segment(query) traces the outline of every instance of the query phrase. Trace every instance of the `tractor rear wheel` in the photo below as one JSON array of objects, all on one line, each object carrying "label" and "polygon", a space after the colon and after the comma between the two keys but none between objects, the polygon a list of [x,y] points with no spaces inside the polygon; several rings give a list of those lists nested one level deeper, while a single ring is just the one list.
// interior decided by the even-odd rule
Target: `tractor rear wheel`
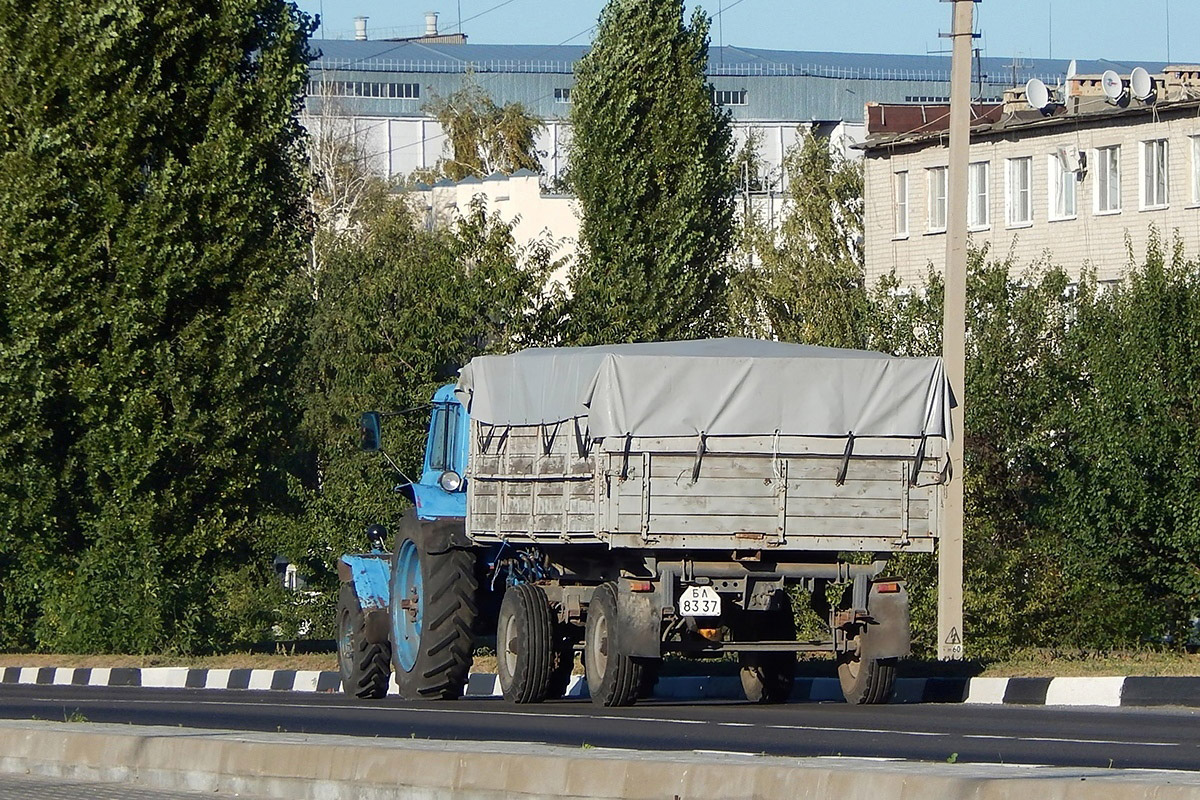
[{"label": "tractor rear wheel", "polygon": [[453,699],[461,696],[466,683],[473,654],[472,628],[476,614],[475,555],[472,551],[445,546],[431,549],[430,541],[444,541],[445,537],[433,536],[429,528],[453,522],[421,522],[413,516],[404,520],[397,537],[392,563],[390,608],[392,659],[400,695],[406,699]]}]

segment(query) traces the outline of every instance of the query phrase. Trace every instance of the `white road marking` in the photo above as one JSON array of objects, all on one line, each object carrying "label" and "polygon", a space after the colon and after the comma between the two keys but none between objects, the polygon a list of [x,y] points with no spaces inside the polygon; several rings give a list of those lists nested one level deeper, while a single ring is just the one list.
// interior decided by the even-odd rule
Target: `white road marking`
[{"label": "white road marking", "polygon": [[[1097,739],[1010,736],[979,734],[954,734],[945,732],[906,731],[890,729],[793,725],[764,725],[698,720],[685,720],[651,717],[583,714],[561,715],[563,719],[587,719],[668,724],[760,727],[766,729],[842,733],[882,734],[897,736],[945,737],[958,736],[965,739],[994,739],[1029,742],[1095,744],[1135,747],[1183,747],[1185,743],[1167,742],[1137,742]],[[547,720],[561,716],[533,711],[492,710],[400,707],[375,705],[288,703],[287,708],[327,710],[331,708],[350,709],[379,713],[452,714],[459,715],[485,713],[494,716],[519,717],[534,717]],[[190,700],[162,700],[142,699],[124,700],[99,698],[80,702],[116,705],[166,705],[264,707],[263,703],[242,701]],[[57,698],[35,698],[43,702],[59,702]]]}]

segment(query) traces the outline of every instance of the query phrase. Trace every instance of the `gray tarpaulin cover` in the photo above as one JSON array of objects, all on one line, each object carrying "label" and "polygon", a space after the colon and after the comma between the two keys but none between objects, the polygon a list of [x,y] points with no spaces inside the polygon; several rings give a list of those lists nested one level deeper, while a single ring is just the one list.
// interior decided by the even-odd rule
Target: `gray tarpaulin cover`
[{"label": "gray tarpaulin cover", "polygon": [[786,435],[916,437],[924,435],[949,437],[951,397],[941,358],[898,358],[875,352],[820,347],[750,339],[718,339],[573,348],[535,348],[504,356],[475,357],[461,372],[456,392],[475,420],[496,425],[531,425],[587,417],[591,437],[623,436],[757,435],[779,433]]}]

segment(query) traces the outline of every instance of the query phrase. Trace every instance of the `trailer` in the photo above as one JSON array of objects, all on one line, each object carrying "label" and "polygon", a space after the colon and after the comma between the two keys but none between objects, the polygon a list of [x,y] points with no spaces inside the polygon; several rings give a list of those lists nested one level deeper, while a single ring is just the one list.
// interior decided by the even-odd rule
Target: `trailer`
[{"label": "trailer", "polygon": [[[463,693],[476,634],[494,632],[501,690],[514,703],[535,703],[563,694],[580,650],[591,700],[606,706],[630,705],[649,691],[665,654],[706,657],[736,654],[747,699],[779,703],[790,696],[799,652],[831,652],[848,703],[880,703],[890,699],[897,661],[911,650],[906,582],[886,572],[891,553],[933,552],[938,534],[939,497],[950,477],[946,457],[952,400],[940,358],[900,359],[879,353],[743,339],[719,339],[579,348],[547,348],[473,359],[461,372],[459,382],[435,393],[422,478],[406,487],[415,506],[399,525],[391,551],[344,556],[339,653],[347,691],[371,698],[387,690],[377,674],[363,685],[363,664],[377,664],[387,648],[402,697],[453,698]],[[798,640],[793,603],[803,599],[828,623],[825,635]],[[380,415],[364,414],[364,444],[379,448]]]}]

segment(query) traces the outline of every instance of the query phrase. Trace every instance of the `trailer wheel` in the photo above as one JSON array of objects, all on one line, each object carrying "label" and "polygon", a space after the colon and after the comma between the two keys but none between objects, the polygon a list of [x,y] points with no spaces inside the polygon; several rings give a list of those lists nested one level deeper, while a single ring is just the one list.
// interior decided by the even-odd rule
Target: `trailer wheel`
[{"label": "trailer wheel", "polygon": [[520,704],[541,702],[547,697],[554,664],[554,628],[546,595],[541,587],[531,584],[520,584],[507,587],[502,601],[498,620],[496,648],[499,683],[505,700]]},{"label": "trailer wheel", "polygon": [[[774,704],[787,702],[792,693],[796,674],[796,652],[739,652],[740,676],[745,697],[751,702],[762,704]],[[782,590],[774,600],[775,606],[767,611],[743,612],[743,631],[738,634],[748,641],[762,641],[766,640],[793,641],[796,637],[795,622],[789,598]]]},{"label": "trailer wheel", "polygon": [[353,586],[343,582],[339,591],[337,618],[338,622],[338,665],[344,692],[360,699],[378,699],[386,696],[391,672],[390,661],[390,645],[386,643],[369,643],[365,634],[365,615]]},{"label": "trailer wheel", "polygon": [[472,660],[472,628],[476,612],[475,556],[471,551],[451,548],[431,553],[425,539],[436,539],[426,529],[451,523],[421,523],[411,512],[402,524],[398,535],[392,562],[390,613],[393,663],[400,695],[406,699],[454,699],[462,695]]},{"label": "trailer wheel", "polygon": [[896,673],[896,658],[873,658],[863,652],[867,645],[868,633],[864,630],[860,635],[860,646],[858,652],[848,652],[838,657],[838,675],[845,701],[850,704],[881,704],[889,702],[893,692]]},{"label": "trailer wheel", "polygon": [[639,660],[620,651],[619,622],[617,611],[616,585],[608,581],[595,589],[587,611],[584,654],[587,683],[593,703],[609,707],[633,705],[637,700],[642,678],[642,665]]}]

